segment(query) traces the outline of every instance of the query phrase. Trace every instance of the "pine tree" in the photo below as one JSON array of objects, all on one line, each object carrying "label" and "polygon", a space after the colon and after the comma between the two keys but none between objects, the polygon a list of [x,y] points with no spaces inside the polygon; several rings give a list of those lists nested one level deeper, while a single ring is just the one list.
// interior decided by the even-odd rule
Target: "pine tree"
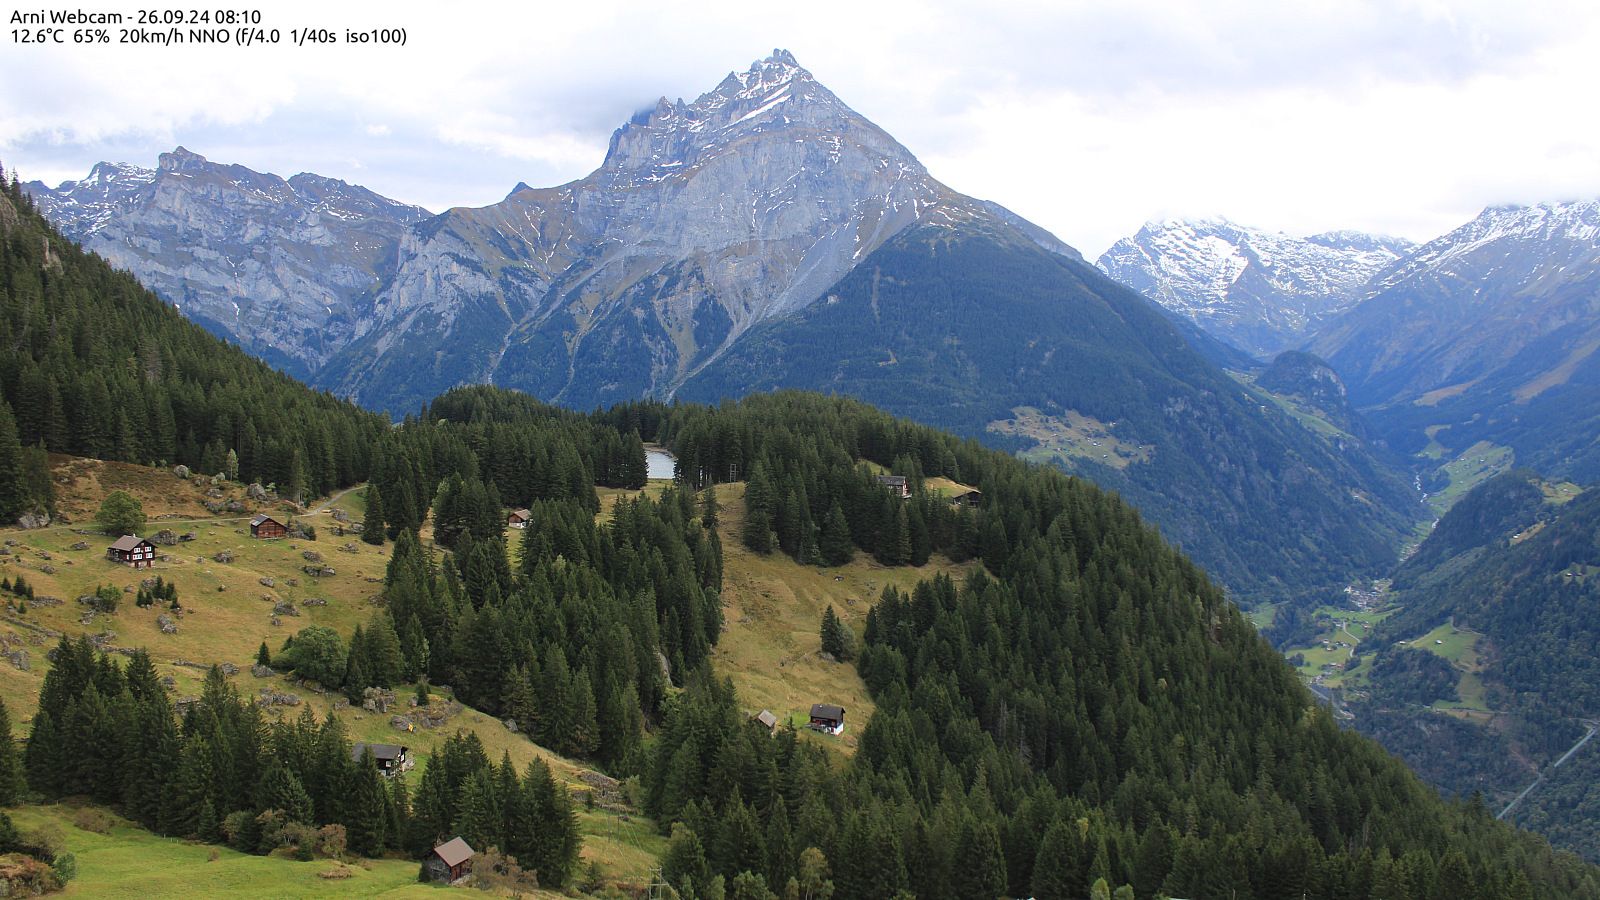
[{"label": "pine tree", "polygon": [[275,761],[268,768],[257,789],[256,802],[257,807],[264,810],[278,810],[284,813],[288,821],[313,824],[313,804],[301,781],[287,766]]},{"label": "pine tree", "polygon": [[465,781],[454,828],[468,844],[477,847],[499,846],[503,843],[501,836],[503,814],[490,768],[485,768],[474,773]]},{"label": "pine tree", "polygon": [[12,727],[9,712],[3,700],[0,700],[0,807],[14,806],[26,790],[25,777],[15,742],[12,738]]},{"label": "pine tree", "polygon": [[368,667],[367,678],[371,685],[390,688],[404,681],[406,665],[400,640],[396,633],[393,620],[387,610],[380,609],[374,616],[366,633],[366,660]]},{"label": "pine tree", "polygon": [[968,824],[963,826],[961,839],[958,845],[957,858],[963,862],[956,870],[956,892],[960,897],[981,898],[998,898],[1007,894],[1007,869],[998,834],[993,824],[985,822],[981,824]]},{"label": "pine tree", "polygon": [[839,504],[835,502],[831,507],[824,524],[819,542],[819,550],[823,561],[830,566],[839,566],[850,562],[854,555],[854,547],[848,523]]},{"label": "pine tree", "polygon": [[350,786],[347,794],[348,814],[344,821],[351,850],[365,856],[374,856],[381,852],[384,845],[388,818],[388,797],[383,784],[383,779],[369,748],[362,755],[349,776]]},{"label": "pine tree", "polygon": [[701,526],[708,530],[714,530],[719,522],[720,505],[716,497],[715,483],[709,483],[702,494],[701,509]]},{"label": "pine tree", "polygon": [[24,769],[27,783],[48,798],[60,797],[63,785],[63,768],[61,763],[65,755],[60,728],[49,708],[41,700],[41,708],[34,716],[23,756]]},{"label": "pine tree", "polygon": [[775,509],[775,496],[764,463],[757,462],[746,486],[745,499],[745,520],[742,532],[742,541],[746,547],[759,553],[769,553],[773,547],[773,525]]},{"label": "pine tree", "polygon": [[1031,884],[1033,896],[1041,900],[1075,900],[1082,896],[1082,876],[1079,870],[1078,840],[1065,820],[1058,819],[1051,824],[1042,837],[1034,863]]},{"label": "pine tree", "polygon": [[842,651],[839,635],[840,623],[833,607],[830,603],[825,609],[821,621],[820,635],[822,652],[826,653],[837,659]]},{"label": "pine tree", "polygon": [[384,542],[384,509],[378,486],[370,483],[365,490],[366,498],[366,509],[361,536],[363,542],[380,547]]},{"label": "pine tree", "polygon": [[28,499],[23,474],[22,450],[11,408],[0,399],[0,522],[11,524],[26,509]]},{"label": "pine tree", "polygon": [[700,889],[709,881],[711,871],[702,842],[692,829],[679,821],[672,826],[672,833],[666,852],[662,858],[662,878],[681,893]]},{"label": "pine tree", "polygon": [[581,844],[577,819],[568,790],[557,782],[543,760],[537,758],[530,763],[523,782],[524,800],[539,837],[529,867],[536,869],[541,885],[559,889],[567,883],[577,866]]}]

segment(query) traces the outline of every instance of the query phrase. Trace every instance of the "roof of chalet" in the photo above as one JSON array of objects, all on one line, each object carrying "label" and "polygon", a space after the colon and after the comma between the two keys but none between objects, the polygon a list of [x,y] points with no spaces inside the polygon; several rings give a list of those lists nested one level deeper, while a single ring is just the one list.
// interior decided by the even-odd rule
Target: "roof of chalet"
[{"label": "roof of chalet", "polygon": [[277,520],[265,514],[257,514],[251,521],[251,526],[259,526],[264,523],[269,521],[281,525]]},{"label": "roof of chalet", "polygon": [[754,718],[764,726],[770,729],[775,728],[778,723],[778,719],[773,713],[764,709]]},{"label": "roof of chalet", "polygon": [[814,704],[811,708],[811,717],[835,720],[842,720],[844,716],[845,711],[843,707],[831,704]]},{"label": "roof of chalet", "polygon": [[515,516],[519,518],[526,519],[531,516],[531,510],[526,508],[519,508],[511,511],[510,515]]},{"label": "roof of chalet", "polygon": [[907,480],[906,476],[898,475],[878,475],[876,477],[878,482],[885,485],[896,486],[901,486],[905,484]]},{"label": "roof of chalet", "polygon": [[396,759],[405,752],[406,748],[400,745],[373,743],[355,743],[352,748],[352,759],[359,761],[362,757],[365,750],[370,750],[375,760],[392,760]]},{"label": "roof of chalet", "polygon": [[111,544],[111,549],[119,551],[130,551],[148,542],[141,538],[135,535],[124,535]]},{"label": "roof of chalet", "polygon": [[434,847],[432,852],[439,857],[447,866],[454,867],[464,862],[474,856],[475,852],[465,840],[459,836]]}]

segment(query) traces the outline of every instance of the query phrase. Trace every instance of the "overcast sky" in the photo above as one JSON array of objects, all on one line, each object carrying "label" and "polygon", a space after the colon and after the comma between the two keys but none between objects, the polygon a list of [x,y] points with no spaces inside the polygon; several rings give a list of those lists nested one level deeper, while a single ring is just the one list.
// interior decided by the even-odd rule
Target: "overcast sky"
[{"label": "overcast sky", "polygon": [[1486,204],[1600,196],[1600,122],[1593,94],[1600,81],[1600,6],[1589,2],[1233,2],[1024,2],[1007,4],[870,2],[639,4],[498,4],[274,1],[263,6],[266,27],[405,27],[406,47],[12,46],[9,7],[0,76],[0,162],[31,180],[78,178],[100,159],[154,165],[157,154],[179,144],[210,158],[287,176],[303,170],[338,177],[434,210],[496,202],[519,180],[539,187],[584,176],[601,162],[611,130],[659,96],[692,98],[779,46],[787,48],[824,84],[915,152],[938,178],[959,191],[1005,204],[1093,256],[1149,219],[1210,215],[1297,234],[1347,227],[1426,240],[1469,219]]}]

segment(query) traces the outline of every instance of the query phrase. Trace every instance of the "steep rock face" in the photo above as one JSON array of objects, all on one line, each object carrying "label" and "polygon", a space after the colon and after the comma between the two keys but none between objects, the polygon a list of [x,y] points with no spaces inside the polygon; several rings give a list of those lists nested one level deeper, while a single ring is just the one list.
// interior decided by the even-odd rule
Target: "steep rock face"
[{"label": "steep rock face", "polygon": [[1257,356],[1268,357],[1297,344],[1320,323],[1360,302],[1371,277],[1393,264],[1413,246],[1408,241],[1353,232],[1334,232],[1302,238],[1245,227],[1223,220],[1170,220],[1146,224],[1138,233],[1113,245],[1096,263],[1107,274],[1176,313],[1188,317],[1209,332]]},{"label": "steep rock face", "polygon": [[1420,450],[1425,430],[1449,450],[1458,452],[1482,439],[1515,447],[1520,462],[1533,464],[1542,471],[1585,480],[1600,476],[1600,449],[1592,440],[1600,417],[1600,201],[1489,208],[1471,222],[1427,244],[1374,281],[1374,296],[1321,330],[1310,347],[1344,376],[1356,405],[1372,410],[1372,421],[1398,445]]},{"label": "steep rock face", "polygon": [[[934,180],[910,152],[823,87],[785,51],[778,51],[691,103],[661,101],[614,133],[603,166],[582,181],[547,189],[520,188],[490,208],[452,210],[411,233],[401,247],[399,270],[360,332],[365,336],[341,356],[327,383],[372,403],[400,408],[456,383],[490,381],[581,408],[642,395],[664,396],[757,323],[804,307],[890,237],[918,220],[948,216],[1014,216],[996,207],[957,195]],[[1032,238],[1062,254],[1075,252],[1036,227]],[[413,361],[420,355],[431,363],[419,371]]]},{"label": "steep rock face", "polygon": [[429,215],[426,210],[397,203],[358,186],[306,173],[285,180],[238,166],[216,164],[181,147],[161,156],[157,169],[101,163],[82,181],[64,183],[53,189],[34,182],[27,187],[43,211],[64,233],[139,277],[143,283],[212,330],[298,375],[313,371],[350,338],[375,289],[387,276],[402,231]]}]

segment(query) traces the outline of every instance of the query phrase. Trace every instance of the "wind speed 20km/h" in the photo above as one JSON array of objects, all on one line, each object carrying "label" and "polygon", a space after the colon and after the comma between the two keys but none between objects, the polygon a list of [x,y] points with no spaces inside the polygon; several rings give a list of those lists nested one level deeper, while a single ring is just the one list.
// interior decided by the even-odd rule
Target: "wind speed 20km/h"
[{"label": "wind speed 20km/h", "polygon": [[275,45],[289,42],[297,46],[338,44],[353,45],[406,45],[409,37],[405,27],[331,28],[312,23],[298,23],[287,29],[269,26],[260,9],[139,9],[130,14],[102,11],[41,9],[36,11],[14,10],[8,20],[12,44],[53,45],[135,44],[154,45]]}]

